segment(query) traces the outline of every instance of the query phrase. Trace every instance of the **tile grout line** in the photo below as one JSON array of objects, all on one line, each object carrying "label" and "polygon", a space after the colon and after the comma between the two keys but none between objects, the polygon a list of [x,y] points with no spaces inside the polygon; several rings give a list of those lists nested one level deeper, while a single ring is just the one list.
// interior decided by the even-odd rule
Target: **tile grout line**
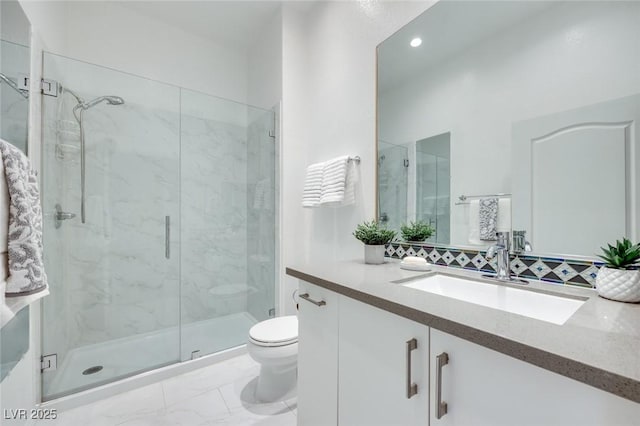
[{"label": "tile grout line", "polygon": [[158,384],[160,384],[162,393],[163,403],[163,410],[166,410],[168,407],[165,391],[164,385],[164,381],[162,381]]},{"label": "tile grout line", "polygon": [[[228,404],[225,398],[224,399],[224,394],[222,393],[221,388],[223,386],[219,386],[221,387],[216,388],[224,404],[227,409],[229,415],[232,415],[231,409],[230,409]],[[222,385],[225,386],[227,385]]]}]

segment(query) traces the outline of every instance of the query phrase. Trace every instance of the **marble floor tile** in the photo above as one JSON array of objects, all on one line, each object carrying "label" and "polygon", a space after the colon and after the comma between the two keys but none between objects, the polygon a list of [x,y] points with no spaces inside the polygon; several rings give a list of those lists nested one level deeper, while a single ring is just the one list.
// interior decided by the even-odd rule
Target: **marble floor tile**
[{"label": "marble floor tile", "polygon": [[230,411],[234,412],[242,410],[259,415],[275,415],[284,412],[290,411],[289,407],[284,402],[264,403],[258,402],[255,396],[255,392],[257,381],[257,376],[253,376],[239,379],[232,383],[225,385],[220,388],[221,393]]},{"label": "marble floor tile", "polygon": [[201,426],[214,424],[218,421],[230,417],[230,412],[221,396],[219,389],[212,390],[167,407],[154,415],[146,418],[139,419],[135,419],[131,422],[125,422],[118,425],[121,426],[167,425],[178,426]]},{"label": "marble floor tile", "polygon": [[58,420],[35,422],[36,426],[180,426],[225,425],[296,426],[297,399],[294,392],[276,403],[259,403],[255,397],[255,388],[260,367],[246,354],[204,368],[83,406],[58,413]]},{"label": "marble floor tile", "polygon": [[190,372],[183,375],[171,378],[162,382],[167,405],[169,406],[184,400],[230,383],[237,379],[252,376],[258,376],[259,372],[259,365],[247,355],[233,358],[217,364]]},{"label": "marble floor tile", "polygon": [[165,408],[164,396],[161,384],[153,384],[80,407],[70,410],[69,413],[73,412],[73,417],[74,425],[108,426],[117,425],[127,421],[131,421],[156,413]]}]

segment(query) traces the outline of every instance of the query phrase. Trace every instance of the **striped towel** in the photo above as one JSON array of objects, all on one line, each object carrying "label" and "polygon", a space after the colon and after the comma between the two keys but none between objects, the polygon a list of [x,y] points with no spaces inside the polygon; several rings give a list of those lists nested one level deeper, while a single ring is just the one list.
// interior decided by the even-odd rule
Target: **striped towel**
[{"label": "striped towel", "polygon": [[355,164],[349,163],[349,156],[342,156],[326,162],[324,169],[322,183],[320,203],[322,205],[338,207],[347,205],[355,202],[355,181],[356,177],[355,168]]},{"label": "striped towel", "polygon": [[307,167],[306,179],[305,180],[303,192],[302,206],[308,208],[317,207],[320,203],[323,174],[325,163],[322,162],[313,164]]}]

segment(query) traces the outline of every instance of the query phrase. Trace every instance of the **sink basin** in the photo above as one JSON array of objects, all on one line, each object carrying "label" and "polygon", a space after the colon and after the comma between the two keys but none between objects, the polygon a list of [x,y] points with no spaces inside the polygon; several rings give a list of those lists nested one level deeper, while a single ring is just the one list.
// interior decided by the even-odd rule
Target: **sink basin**
[{"label": "sink basin", "polygon": [[558,296],[527,290],[523,290],[506,286],[446,275],[436,274],[431,276],[410,281],[403,286],[480,305],[560,325],[564,324],[583,304],[586,300]]}]

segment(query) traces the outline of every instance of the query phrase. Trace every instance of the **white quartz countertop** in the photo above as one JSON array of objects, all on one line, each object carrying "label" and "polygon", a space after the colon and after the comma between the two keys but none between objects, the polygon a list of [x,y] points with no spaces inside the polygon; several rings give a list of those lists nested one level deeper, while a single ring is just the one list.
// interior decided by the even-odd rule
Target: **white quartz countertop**
[{"label": "white quartz countertop", "polygon": [[[383,265],[367,265],[362,261],[315,262],[289,266],[286,270],[287,274],[481,345],[634,401],[640,403],[640,305],[616,302],[599,297],[594,290],[530,280],[528,286],[513,285],[519,288],[589,299],[564,324],[559,325],[407,287],[394,282],[420,277],[426,273],[400,269],[398,260],[388,260]],[[431,271],[476,278],[482,276],[478,272],[433,265]]]}]

